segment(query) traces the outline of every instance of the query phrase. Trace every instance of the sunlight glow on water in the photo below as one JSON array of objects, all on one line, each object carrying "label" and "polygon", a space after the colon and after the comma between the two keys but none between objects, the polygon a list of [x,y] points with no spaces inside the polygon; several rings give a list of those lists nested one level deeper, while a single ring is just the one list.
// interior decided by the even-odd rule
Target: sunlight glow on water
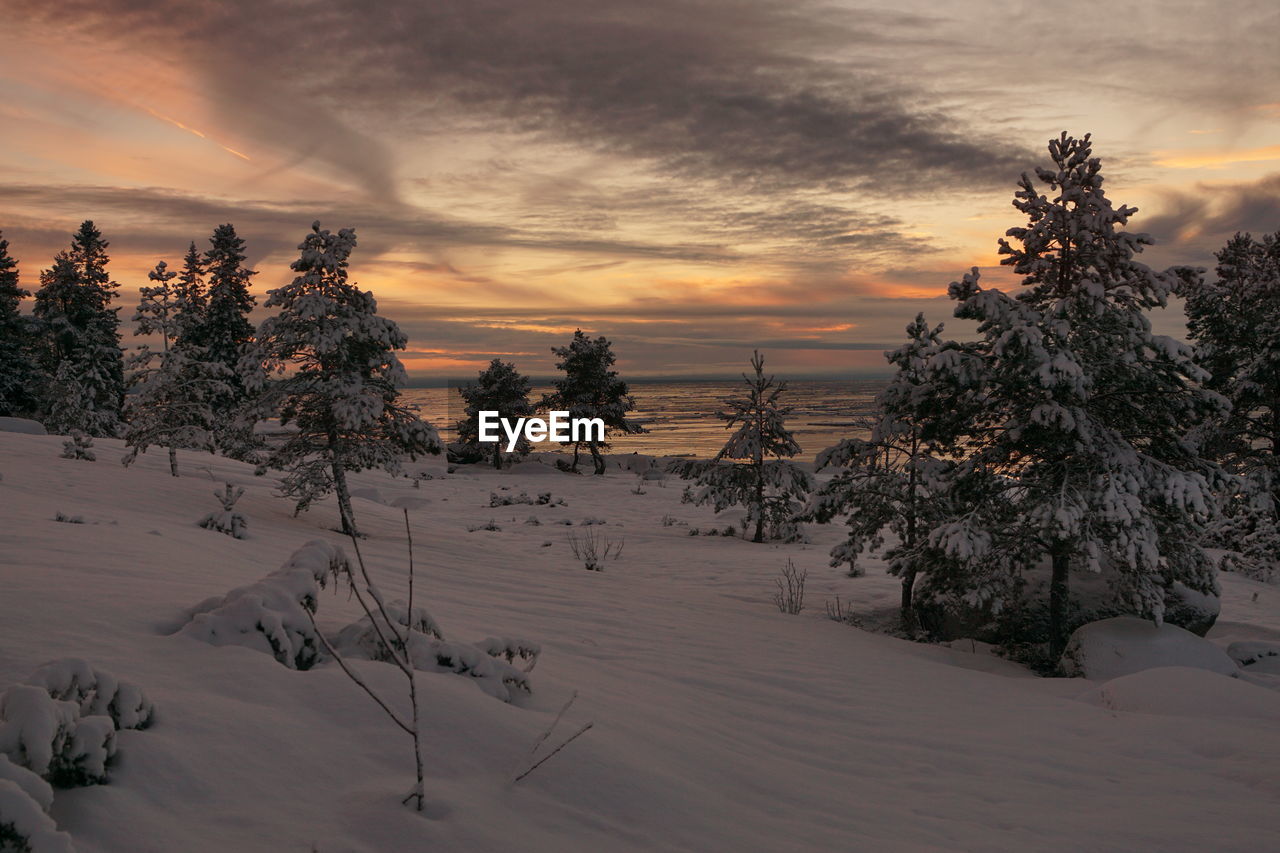
[{"label": "sunlight glow on water", "polygon": [[[729,434],[716,414],[724,397],[741,393],[741,382],[718,381],[714,382],[637,382],[630,387],[637,409],[630,415],[649,431],[643,434],[615,438],[611,452],[712,457],[723,445]],[[875,394],[886,384],[884,380],[790,381],[783,399],[795,408],[787,422],[803,451],[799,458],[810,460],[816,453],[843,438],[867,435],[865,430],[854,429],[856,419],[872,414]],[[438,428],[447,442],[453,438],[453,423],[462,413],[457,391],[445,388],[417,388],[403,390],[405,399],[421,406],[421,415]],[[551,389],[547,386],[534,386],[531,399],[536,400]],[[560,449],[556,444],[539,444],[536,449]]]}]

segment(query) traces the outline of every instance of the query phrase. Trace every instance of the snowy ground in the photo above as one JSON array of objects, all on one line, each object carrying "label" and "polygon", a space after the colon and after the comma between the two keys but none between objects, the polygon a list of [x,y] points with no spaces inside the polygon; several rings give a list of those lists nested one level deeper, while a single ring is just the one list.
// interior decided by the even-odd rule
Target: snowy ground
[{"label": "snowy ground", "polygon": [[[341,545],[332,502],[300,517],[245,465],[197,454],[181,454],[182,478],[168,477],[163,453],[153,452],[125,471],[118,442],[98,440],[98,462],[60,460],[61,438],[0,433],[0,690],[51,658],[77,655],[145,688],[158,707],[154,728],[121,732],[111,784],[57,792],[52,814],[81,851],[143,851],[636,850],[1069,850],[1256,851],[1280,848],[1280,693],[1199,670],[1151,670],[1111,691],[1092,681],[1037,678],[990,654],[914,644],[830,622],[823,601],[838,595],[864,612],[893,606],[897,584],[872,563],[867,578],[850,579],[825,564],[835,530],[820,530],[811,546],[771,546],[688,534],[688,526],[725,526],[708,511],[679,504],[680,485],[645,483],[619,470],[604,478],[567,476],[535,462],[501,474],[484,468],[413,485],[378,475],[355,477],[365,557],[390,596],[406,591],[401,505],[411,508],[420,594],[452,640],[516,634],[542,643],[533,696],[507,705],[456,674],[421,675],[427,698],[427,817],[397,805],[413,781],[408,741],[334,665],[297,673],[259,652],[167,635],[187,607],[268,574],[304,542],[320,536]],[[1280,590],[1228,576],[1216,641],[1280,639]],[[608,522],[592,529],[626,542],[621,558],[594,574],[572,560],[566,534],[589,516]],[[225,480],[244,486],[250,538],[240,541],[197,527]],[[594,728],[517,785],[534,743],[575,689],[580,694],[552,741],[593,720]],[[774,578],[788,557],[809,573],[807,610],[784,616],[769,602]],[[360,614],[355,603],[326,591],[320,602],[320,625],[335,630]],[[549,491],[568,505],[489,507],[489,494]],[[402,681],[389,664],[356,663],[366,680],[399,697]],[[58,513],[83,517],[84,525],[55,522]],[[468,530],[492,519],[501,531]]]}]

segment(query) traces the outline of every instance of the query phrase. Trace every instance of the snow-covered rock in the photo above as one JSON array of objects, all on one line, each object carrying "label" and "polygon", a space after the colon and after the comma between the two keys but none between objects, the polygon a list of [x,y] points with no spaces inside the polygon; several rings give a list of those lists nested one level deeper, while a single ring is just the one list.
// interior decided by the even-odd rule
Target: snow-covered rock
[{"label": "snow-covered rock", "polygon": [[1179,666],[1165,666],[1152,668],[1113,679],[1091,689],[1077,697],[1082,701],[1112,710],[1215,720],[1234,717],[1280,723],[1280,693],[1249,684],[1240,679],[1226,677],[1202,668]]},{"label": "snow-covered rock", "polygon": [[1146,620],[1128,616],[1121,616],[1090,623],[1079,628],[1071,635],[1059,665],[1064,674],[1096,680],[1107,680],[1158,667],[1187,667],[1203,669],[1225,675],[1237,675],[1238,668],[1233,660],[1218,646],[1180,627],[1166,623],[1158,625]]},{"label": "snow-covered rock", "polygon": [[0,417],[0,432],[8,432],[33,435],[46,435],[47,431],[43,425],[36,421],[22,418],[10,417]]}]

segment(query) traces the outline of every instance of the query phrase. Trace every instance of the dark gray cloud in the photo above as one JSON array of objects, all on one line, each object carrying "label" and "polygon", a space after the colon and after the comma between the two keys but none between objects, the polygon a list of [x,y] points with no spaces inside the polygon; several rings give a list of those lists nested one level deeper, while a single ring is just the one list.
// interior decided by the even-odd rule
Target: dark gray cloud
[{"label": "dark gray cloud", "polygon": [[661,174],[732,186],[743,191],[799,187],[920,193],[1005,183],[1029,162],[1025,150],[989,133],[977,132],[910,80],[873,74],[849,60],[859,47],[917,44],[935,37],[925,16],[843,10],[808,0],[779,3],[756,0],[601,2],[597,0],[467,0],[463,3],[398,0],[375,4],[246,0],[213,3],[59,0],[10,0],[17,13],[48,27],[111,35],[142,48],[172,52],[196,70],[227,125],[275,141],[297,159],[316,158],[360,180],[364,189],[384,199],[395,195],[386,155],[375,141],[386,128],[444,135],[466,125],[505,129],[641,162]]},{"label": "dark gray cloud", "polygon": [[1255,236],[1280,231],[1280,173],[1275,173],[1253,182],[1225,184],[1198,184],[1192,191],[1168,190],[1161,193],[1161,203],[1156,214],[1134,222],[1157,240],[1150,255],[1165,262],[1212,266],[1212,253],[1221,248],[1236,232],[1252,232]]}]

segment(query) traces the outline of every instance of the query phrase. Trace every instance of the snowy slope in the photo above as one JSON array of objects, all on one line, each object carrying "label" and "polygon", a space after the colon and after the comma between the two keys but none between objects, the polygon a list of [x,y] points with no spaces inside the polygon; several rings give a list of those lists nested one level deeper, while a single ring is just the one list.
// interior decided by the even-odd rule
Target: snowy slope
[{"label": "snowy slope", "polygon": [[[179,454],[184,477],[169,478],[162,453],[152,452],[125,471],[118,442],[97,440],[97,463],[59,459],[61,438],[0,433],[0,689],[54,657],[79,656],[144,688],[159,709],[152,729],[119,732],[119,756],[109,785],[57,791],[52,815],[84,851],[644,850],[1280,850],[1280,735],[1265,708],[1280,707],[1280,693],[1233,680],[1230,695],[1249,690],[1249,713],[1225,718],[1189,700],[1166,714],[1100,704],[1086,682],[1040,679],[982,652],[915,645],[832,622],[823,617],[823,599],[837,594],[867,610],[894,601],[896,582],[871,563],[868,578],[850,579],[825,564],[835,530],[818,531],[813,546],[773,546],[688,534],[686,525],[661,525],[664,514],[704,528],[725,521],[679,502],[680,485],[648,483],[635,495],[636,476],[571,477],[534,462],[502,474],[484,469],[444,478],[441,462],[422,466],[438,476],[419,487],[379,475],[354,477],[365,557],[389,598],[406,594],[402,505],[411,506],[420,596],[452,640],[518,635],[542,643],[533,697],[505,705],[456,675],[424,674],[428,811],[426,818],[397,805],[414,779],[408,741],[334,665],[297,673],[246,647],[215,647],[172,633],[186,607],[267,575],[310,538],[341,542],[331,501],[300,517],[245,465],[200,454]],[[1280,590],[1228,578],[1223,617],[1229,639],[1265,639],[1280,631]],[[627,541],[621,557],[596,574],[574,564],[565,535],[588,516],[608,522],[592,529]],[[196,526],[225,480],[244,486],[250,538],[239,541]],[[575,689],[579,695],[551,742],[592,720],[594,728],[517,785],[532,745]],[[769,601],[773,578],[789,556],[809,572],[809,607],[799,616],[782,616]],[[355,603],[329,590],[321,597],[318,621],[332,633],[360,615]],[[566,505],[488,507],[491,491],[551,493]],[[403,681],[388,664],[355,662],[366,679],[399,699]],[[57,523],[58,513],[83,516],[85,524]],[[502,530],[468,530],[492,519]]]}]

